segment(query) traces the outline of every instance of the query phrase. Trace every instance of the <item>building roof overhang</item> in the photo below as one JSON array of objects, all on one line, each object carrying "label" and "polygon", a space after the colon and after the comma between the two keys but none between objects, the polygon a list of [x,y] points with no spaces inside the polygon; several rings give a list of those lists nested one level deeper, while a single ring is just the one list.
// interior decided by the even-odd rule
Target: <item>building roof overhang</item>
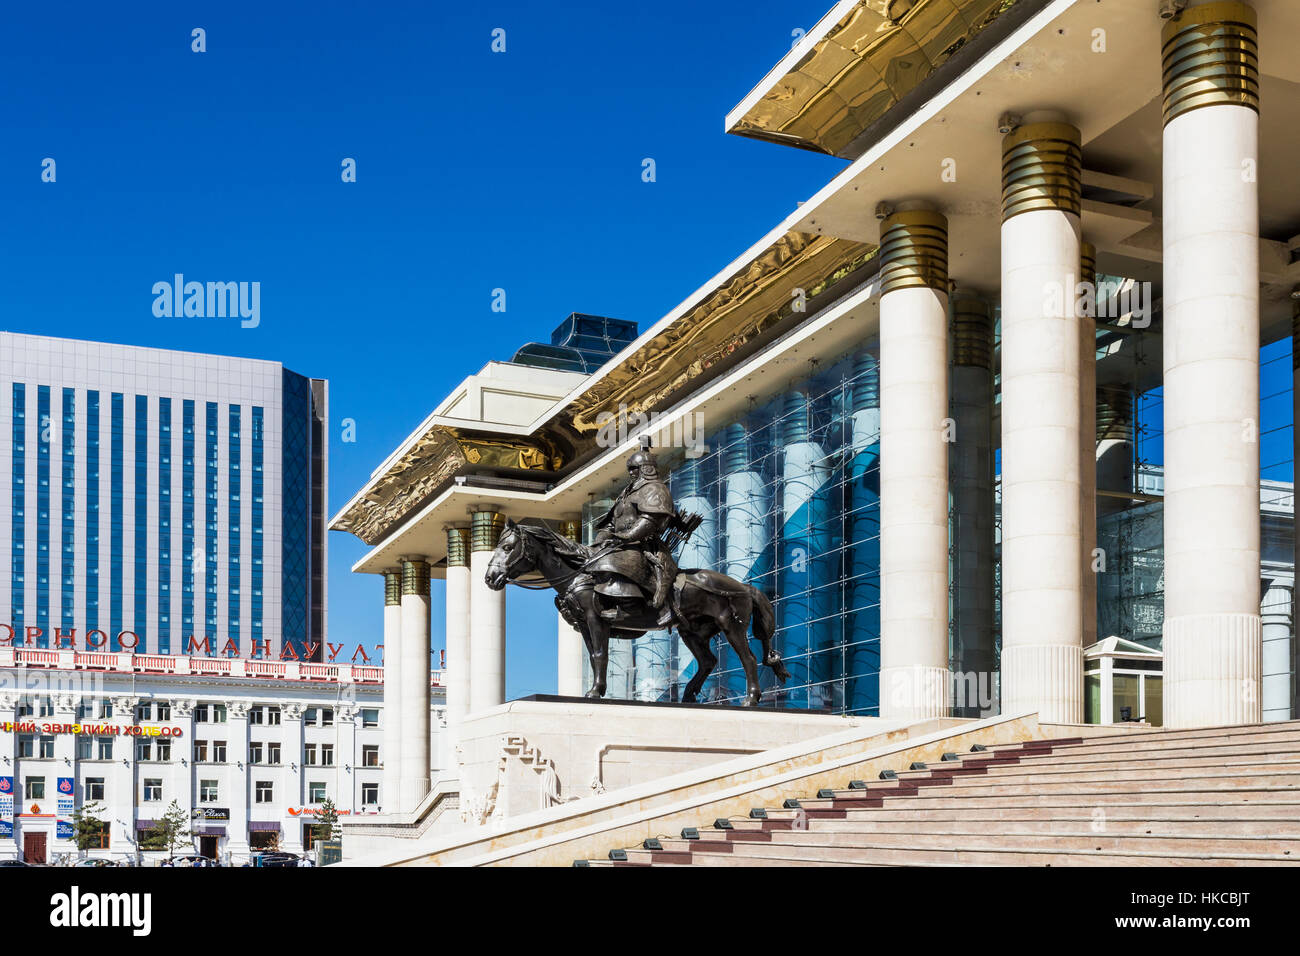
[{"label": "building roof overhang", "polygon": [[[508,442],[524,439],[562,462],[552,473],[538,466],[514,472],[533,479],[534,492],[499,490],[489,497],[541,506],[596,470],[618,475],[620,448],[600,439],[602,423],[623,423],[632,415],[677,408],[823,311],[872,276],[880,225],[872,214],[878,204],[921,199],[935,204],[949,218],[949,275],[958,286],[995,295],[1000,283],[1001,115],[1058,108],[1081,130],[1085,161],[1082,233],[1098,248],[1098,271],[1159,285],[1161,276],[1160,193],[1160,21],[1152,4],[1050,0],[908,114],[809,200],[528,427],[495,437]],[[1300,231],[1300,193],[1285,174],[1300,147],[1300,59],[1291,56],[1288,37],[1300,35],[1300,5],[1278,0],[1257,0],[1261,63],[1261,215],[1262,335],[1265,342],[1290,332],[1291,289],[1300,279],[1300,267],[1283,236]],[[453,437],[430,434],[416,440],[427,444],[391,462],[333,521],[331,528],[353,532],[376,548],[356,569],[383,570],[374,557],[403,539],[413,519],[435,502],[456,500],[460,522],[481,472]],[[791,310],[799,288],[811,293],[805,315]],[[1105,37],[1105,53],[1094,52],[1098,29]],[[566,518],[586,499],[563,504]]]}]

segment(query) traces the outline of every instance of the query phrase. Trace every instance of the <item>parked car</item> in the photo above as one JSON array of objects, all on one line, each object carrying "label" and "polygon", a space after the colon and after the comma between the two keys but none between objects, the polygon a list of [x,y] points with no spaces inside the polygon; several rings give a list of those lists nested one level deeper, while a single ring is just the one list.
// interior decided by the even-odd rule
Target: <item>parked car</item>
[{"label": "parked car", "polygon": [[254,854],[247,865],[257,867],[293,867],[298,865],[300,859],[297,855],[282,851],[267,851]]},{"label": "parked car", "polygon": [[117,867],[123,865],[113,860],[102,858],[88,858],[72,864],[75,867]]},{"label": "parked car", "polygon": [[220,866],[219,862],[198,854],[186,854],[173,857],[170,861],[170,865],[180,867],[213,867]]},{"label": "parked car", "polygon": [[0,860],[0,867],[27,867],[33,865],[24,861],[16,859],[6,859],[4,860]]}]

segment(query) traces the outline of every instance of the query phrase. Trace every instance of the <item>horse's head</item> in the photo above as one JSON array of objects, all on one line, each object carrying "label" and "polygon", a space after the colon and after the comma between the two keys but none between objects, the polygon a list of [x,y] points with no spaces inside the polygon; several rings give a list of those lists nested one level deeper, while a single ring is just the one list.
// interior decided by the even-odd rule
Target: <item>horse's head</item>
[{"label": "horse's head", "polygon": [[530,539],[512,519],[507,519],[497,545],[490,559],[485,575],[485,582],[492,590],[502,590],[509,581],[535,570],[534,555],[529,545]]}]

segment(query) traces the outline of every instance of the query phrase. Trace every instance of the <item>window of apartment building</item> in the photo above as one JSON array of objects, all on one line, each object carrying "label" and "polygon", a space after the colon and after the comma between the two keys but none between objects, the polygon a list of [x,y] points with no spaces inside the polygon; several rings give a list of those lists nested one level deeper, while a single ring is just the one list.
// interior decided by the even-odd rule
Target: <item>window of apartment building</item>
[{"label": "window of apartment building", "polygon": [[320,803],[326,799],[326,784],[323,782],[311,782],[309,785],[309,802],[314,803]]},{"label": "window of apartment building", "polygon": [[48,696],[28,696],[21,697],[16,707],[16,717],[48,717],[54,715],[52,698]]},{"label": "window of apartment building", "polygon": [[249,764],[263,764],[263,744],[260,742],[251,742],[249,746]]},{"label": "window of apartment building", "polygon": [[38,754],[40,759],[54,759],[55,755],[54,751],[55,747],[55,741],[53,735],[41,735],[38,741]]},{"label": "window of apartment building", "polygon": [[362,750],[362,759],[361,766],[366,767],[380,767],[379,750],[378,745],[363,745]]},{"label": "window of apartment building", "polygon": [[334,744],[320,744],[321,765],[328,767],[334,765]]},{"label": "window of apartment building", "polygon": [[143,781],[143,802],[158,802],[162,800],[162,782],[161,778],[145,778]]},{"label": "window of apartment building", "polygon": [[105,778],[101,777],[88,777],[85,781],[85,788],[84,793],[86,801],[101,801],[105,800]]},{"label": "window of apartment building", "polygon": [[314,766],[318,764],[318,756],[317,745],[313,744],[306,744],[304,747],[304,764],[308,766]]},{"label": "window of apartment building", "polygon": [[135,740],[135,760],[146,762],[160,763],[172,760],[172,740]]},{"label": "window of apartment building", "polygon": [[18,736],[18,758],[34,758],[37,751],[36,743],[37,739],[36,735],[30,734],[23,734]]},{"label": "window of apartment building", "polygon": [[170,701],[155,701],[155,719],[160,722],[171,720],[171,705]]},{"label": "window of apartment building", "polygon": [[94,738],[87,736],[78,736],[76,740],[76,756],[78,760],[91,760],[95,741]]},{"label": "window of apartment building", "polygon": [[113,737],[96,737],[96,759],[103,760],[111,760],[113,757]]},{"label": "window of apartment building", "polygon": [[45,777],[27,777],[24,782],[25,786],[25,799],[45,799]]},{"label": "window of apartment building", "polygon": [[268,765],[279,765],[281,762],[281,744],[277,742],[268,742],[266,746],[266,761]]},{"label": "window of apartment building", "polygon": [[226,762],[227,757],[225,741],[212,741],[211,746],[212,762],[220,764]]},{"label": "window of apartment building", "polygon": [[208,762],[208,742],[204,740],[195,740],[193,747],[193,759],[195,763],[204,763]]},{"label": "window of apartment building", "polygon": [[227,710],[226,705],[218,703],[200,703],[195,706],[193,713],[194,721],[200,723],[227,723]]},{"label": "window of apartment building", "polygon": [[379,726],[379,710],[376,708],[364,708],[361,710],[362,722],[362,726],[366,728],[374,728]]},{"label": "window of apartment building", "polygon": [[199,789],[199,798],[201,803],[215,803],[219,798],[218,781],[214,779],[201,779]]},{"label": "window of apartment building", "polygon": [[378,799],[379,787],[378,783],[363,783],[361,786],[361,801],[363,806],[374,806],[378,804]]},{"label": "window of apartment building", "polygon": [[255,785],[255,802],[261,804],[269,803],[273,802],[273,783],[270,781],[257,781]]},{"label": "window of apartment building", "polygon": [[333,708],[323,708],[309,707],[304,713],[304,724],[310,726],[322,726],[327,727],[333,725]]},{"label": "window of apartment building", "polygon": [[261,705],[250,708],[248,716],[249,725],[266,725],[273,726],[281,724],[281,710],[279,706],[271,705]]}]

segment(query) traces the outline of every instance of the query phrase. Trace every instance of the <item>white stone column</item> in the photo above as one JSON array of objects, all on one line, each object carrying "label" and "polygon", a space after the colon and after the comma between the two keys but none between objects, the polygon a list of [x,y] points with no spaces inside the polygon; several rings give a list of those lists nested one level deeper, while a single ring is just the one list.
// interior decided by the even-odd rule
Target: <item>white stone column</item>
[{"label": "white stone column", "polygon": [[493,591],[484,581],[487,567],[504,524],[504,515],[486,510],[477,510],[472,513],[470,541],[470,573],[471,683],[469,711],[473,713],[501,704],[505,699],[505,591]]},{"label": "white stone column", "polygon": [[1079,331],[1079,371],[1080,413],[1079,436],[1081,563],[1081,643],[1085,649],[1097,641],[1098,614],[1097,601],[1097,573],[1093,568],[1093,552],[1097,545],[1096,343],[1096,249],[1089,243],[1081,242],[1080,279],[1087,289],[1084,300],[1087,306],[1078,317]]},{"label": "white stone column", "polygon": [[402,558],[401,597],[401,662],[400,767],[398,808],[402,813],[413,812],[429,790],[431,769],[429,712],[430,680],[430,566],[421,556]]},{"label": "white stone column", "polygon": [[1262,642],[1261,706],[1263,721],[1285,721],[1291,719],[1292,706],[1291,638],[1292,634],[1293,578],[1279,578],[1272,581],[1261,602]]},{"label": "white stone column", "polygon": [[[580,633],[557,612],[557,695],[579,697],[583,695],[583,664],[586,654],[585,646]],[[578,541],[581,533],[581,521],[575,518],[559,522],[559,532],[573,541]]]},{"label": "white stone column", "polygon": [[[303,789],[304,768],[302,764],[304,757],[304,705],[294,702],[281,707],[283,733],[281,745],[281,766],[274,769],[267,768],[285,785],[275,791],[280,805],[300,806],[305,804]],[[287,851],[299,854],[303,852],[301,826],[282,829],[281,848]],[[258,807],[259,819],[268,819],[284,815],[281,808],[273,804],[269,806],[262,805]],[[253,778],[253,767],[249,766],[249,776]],[[339,809],[345,806],[339,801]],[[341,753],[336,746],[336,755]],[[341,763],[337,756],[336,764]]]},{"label": "white stone column", "polygon": [[1254,15],[1246,4],[1215,2],[1187,9],[1166,24],[1162,37],[1165,85],[1163,146],[1164,404],[1165,498],[1164,718],[1166,726],[1177,728],[1242,724],[1261,721],[1261,653],[1259,487],[1259,335],[1258,190],[1255,172],[1258,159],[1258,83]]},{"label": "white stone column", "polygon": [[6,724],[11,728],[16,721],[16,708],[20,695],[12,690],[0,694],[0,765],[0,776],[13,776],[14,791],[9,795],[13,797],[13,812],[4,818],[12,827],[12,836],[0,837],[0,860],[21,859],[20,832],[14,814],[20,812],[22,805],[21,780],[17,771],[18,759],[16,751],[17,734],[11,729],[5,729]]},{"label": "white stone column", "polygon": [[[382,743],[381,805],[389,812],[396,812],[400,803],[401,744],[402,738],[400,717],[402,713],[401,700],[402,689],[401,674],[401,570],[392,569],[384,572],[384,606],[383,623],[384,645],[383,657],[384,675],[384,695]],[[302,755],[298,754],[295,759],[300,760]]]},{"label": "white stone column", "polygon": [[448,555],[445,584],[445,620],[446,660],[443,672],[443,685],[445,689],[447,732],[444,741],[444,767],[454,776],[458,774],[459,761],[457,753],[461,723],[470,706],[472,661],[473,650],[470,638],[470,599],[471,583],[469,563],[469,529],[464,526],[448,526],[446,530]]},{"label": "white stone column", "polygon": [[1037,712],[1041,721],[1078,723],[1083,721],[1081,475],[1080,335],[1074,300],[1080,267],[1081,160],[1079,131],[1053,114],[1026,115],[1026,123],[1003,139],[1002,255],[1002,578],[1003,600],[1002,713]]},{"label": "white stone column", "polygon": [[924,208],[901,209],[883,221],[881,232],[880,365],[881,463],[880,467],[881,585],[881,643],[880,716],[917,719],[946,715],[949,707],[948,640],[948,441],[945,435],[948,416],[947,221],[940,213]]}]

